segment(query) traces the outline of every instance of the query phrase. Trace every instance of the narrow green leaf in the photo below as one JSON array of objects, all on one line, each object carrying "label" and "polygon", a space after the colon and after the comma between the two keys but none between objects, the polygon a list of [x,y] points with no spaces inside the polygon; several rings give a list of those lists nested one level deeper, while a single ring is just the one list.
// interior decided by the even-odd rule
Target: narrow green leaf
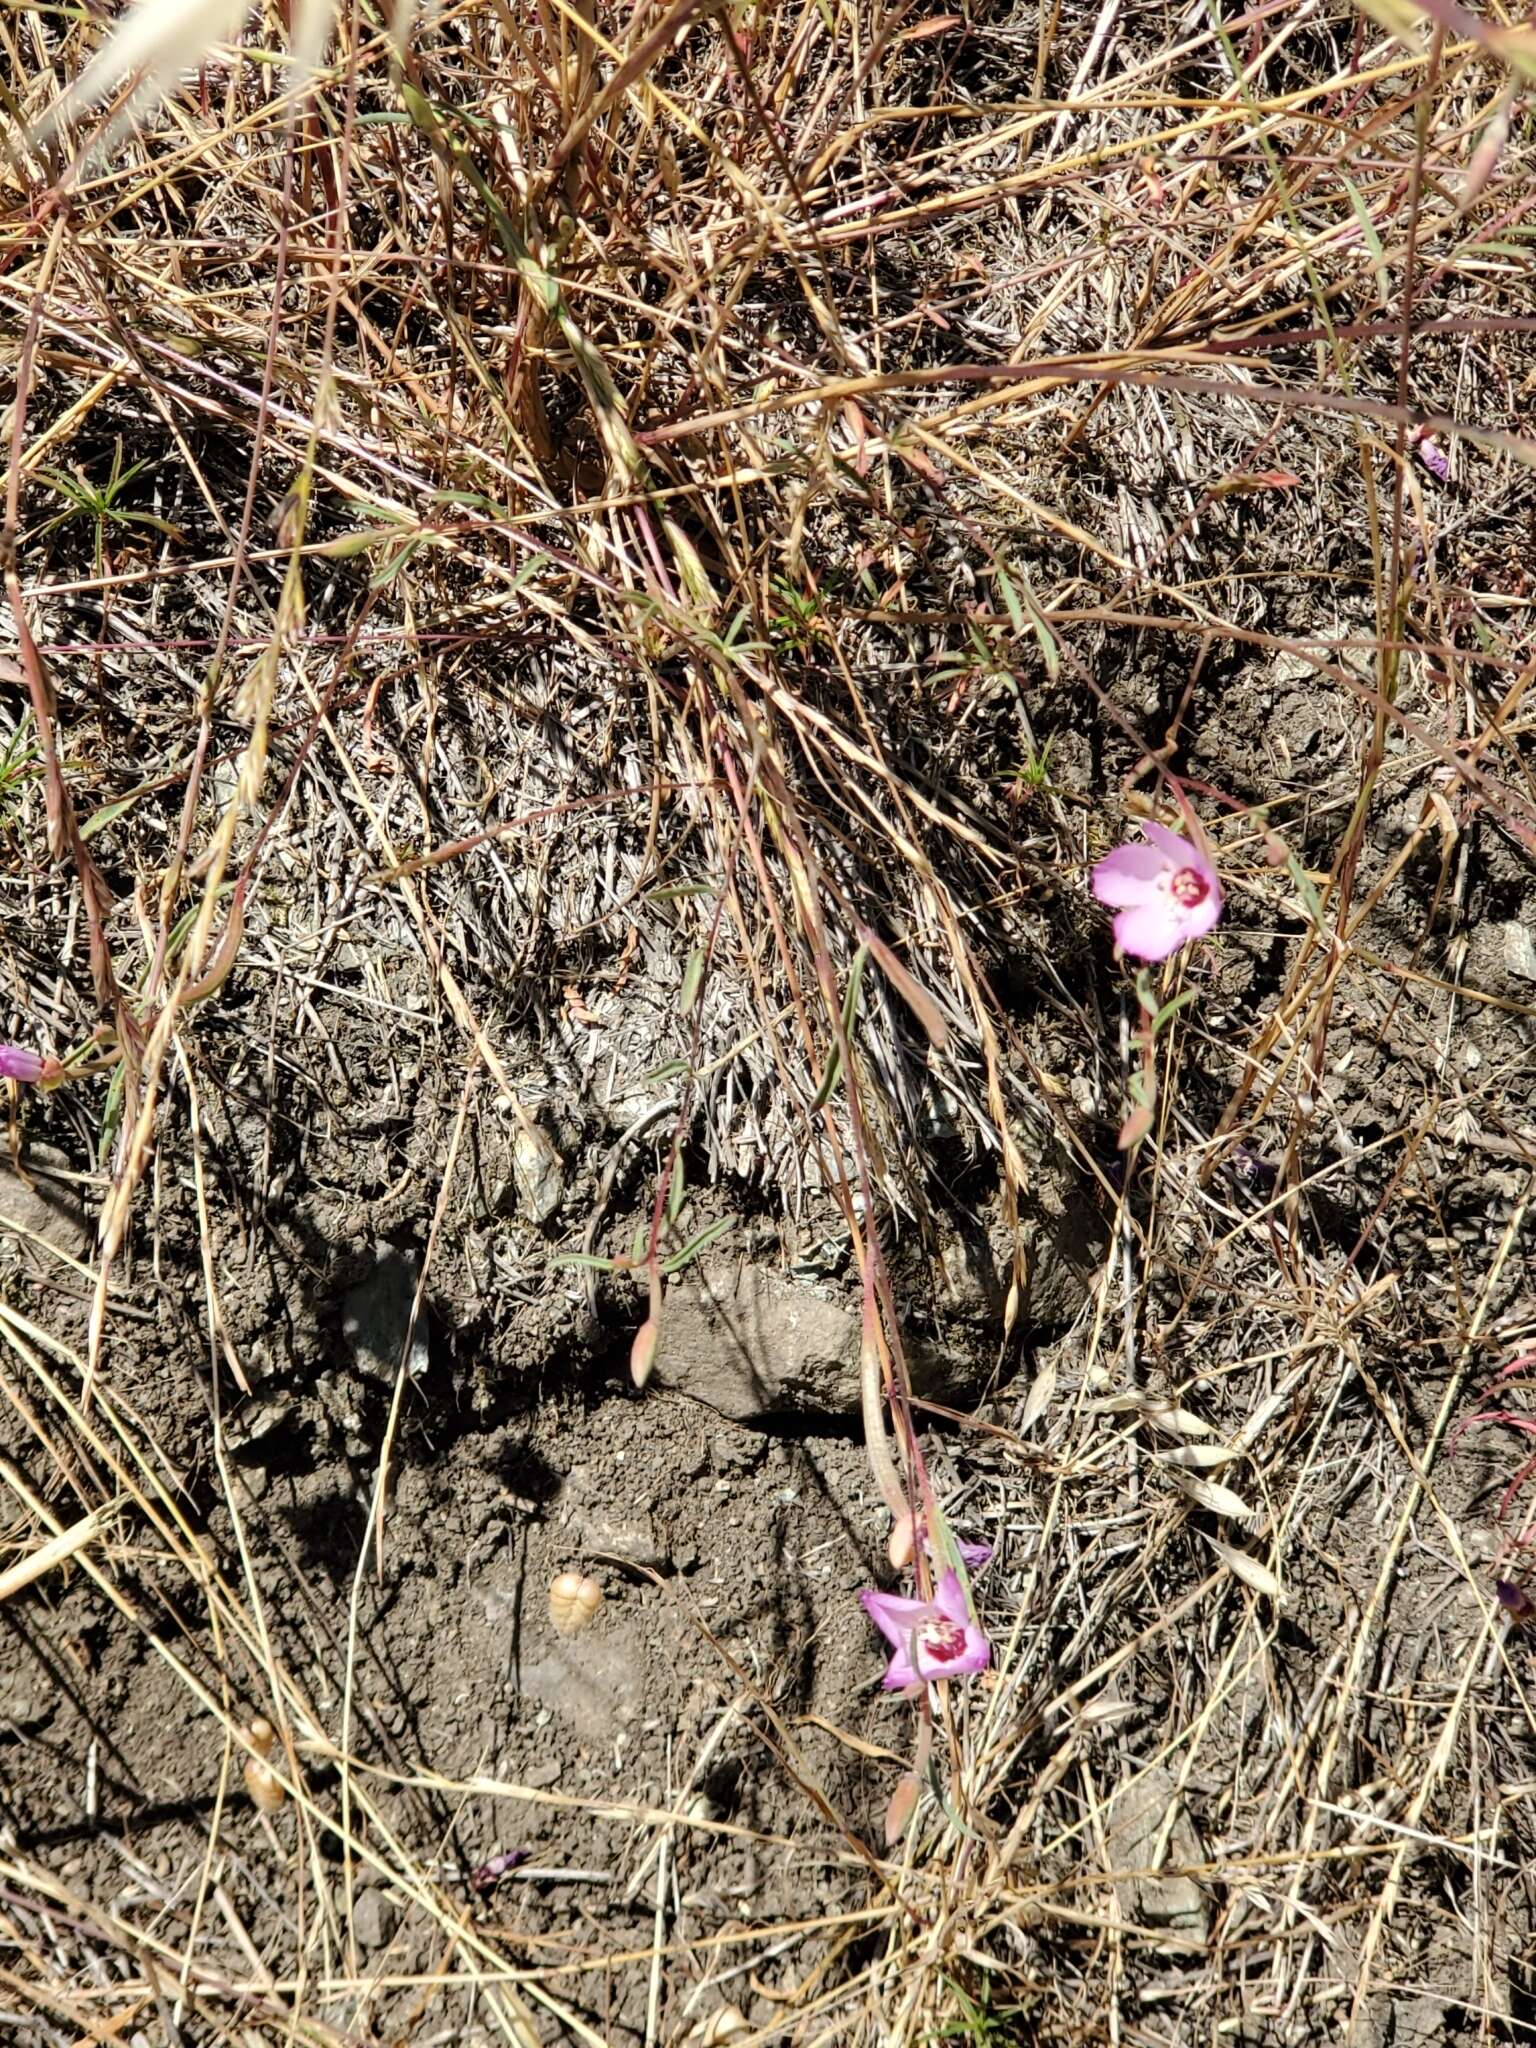
[{"label": "narrow green leaf", "polygon": [[1058,678],[1060,667],[1060,652],[1057,640],[1035,596],[1027,574],[1020,570],[1023,603],[1028,612],[1048,674],[1053,682]]},{"label": "narrow green leaf", "polygon": [[370,577],[368,586],[371,591],[377,591],[387,586],[407,565],[424,544],[425,535],[417,534],[408,539],[396,554]]},{"label": "narrow green leaf", "polygon": [[539,571],[548,566],[549,557],[541,551],[535,551],[520,565],[510,578],[506,587],[509,593],[520,591]]},{"label": "narrow green leaf", "polygon": [[316,552],[325,559],[351,559],[388,540],[398,539],[398,527],[376,527],[341,535],[320,545]]},{"label": "narrow green leaf", "polygon": [[1287,859],[1287,870],[1310,918],[1320,932],[1324,929],[1325,915],[1321,899],[1314,885],[1295,854],[1291,852]]},{"label": "narrow green leaf", "polygon": [[1370,254],[1377,283],[1379,302],[1384,310],[1388,305],[1390,298],[1390,276],[1382,243],[1363,196],[1351,180],[1341,172],[1340,176],[1348,194]]},{"label": "narrow green leaf", "polygon": [[851,968],[842,1011],[842,1025],[845,1038],[850,1037],[857,1015],[863,977],[869,954],[868,944],[861,944],[856,953]]},{"label": "narrow green leaf", "polygon": [[678,1251],[661,1262],[660,1269],[664,1275],[670,1275],[682,1269],[733,1225],[732,1216],[725,1216],[706,1226]]},{"label": "narrow green leaf", "polygon": [[145,792],[139,789],[120,799],[102,806],[83,822],[80,828],[81,839],[88,840],[127,813]]},{"label": "narrow green leaf", "polygon": [[684,1016],[690,1015],[697,1003],[708,958],[704,948],[694,948],[690,953],[685,969],[679,1001],[679,1013]]},{"label": "narrow green leaf", "polygon": [[825,1106],[836,1086],[842,1070],[842,1048],[834,1043],[822,1079],[810,1106],[811,1112],[815,1113]]},{"label": "narrow green leaf", "polygon": [[[857,1015],[863,977],[869,954],[868,944],[861,944],[854,958],[843,1003],[841,1016],[843,1041],[850,1042]],[[822,1080],[811,1103],[812,1114],[819,1111],[830,1098],[842,1071],[842,1045],[834,1042]]]},{"label": "narrow green leaf", "polygon": [[1022,634],[1026,628],[1025,614],[1017,593],[1001,561],[994,560],[994,575],[1015,632]]},{"label": "narrow green leaf", "polygon": [[1164,1024],[1180,1010],[1195,1000],[1199,990],[1192,988],[1188,988],[1159,1008],[1153,1017],[1150,1032],[1155,1039]]}]

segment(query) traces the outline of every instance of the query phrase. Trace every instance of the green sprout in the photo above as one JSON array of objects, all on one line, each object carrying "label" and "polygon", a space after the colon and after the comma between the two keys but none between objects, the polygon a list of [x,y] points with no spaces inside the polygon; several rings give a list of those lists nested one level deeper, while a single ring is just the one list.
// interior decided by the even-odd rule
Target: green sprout
[{"label": "green sprout", "polygon": [[110,473],[104,484],[92,483],[79,468],[69,472],[53,469],[41,469],[39,475],[65,502],[64,509],[46,520],[35,532],[34,538],[42,538],[60,527],[76,521],[88,521],[93,526],[93,567],[97,575],[103,574],[108,527],[146,526],[180,542],[184,537],[176,527],[159,516],[123,505],[120,501],[137,476],[147,467],[147,458],[124,468],[121,436],[115,443]]}]

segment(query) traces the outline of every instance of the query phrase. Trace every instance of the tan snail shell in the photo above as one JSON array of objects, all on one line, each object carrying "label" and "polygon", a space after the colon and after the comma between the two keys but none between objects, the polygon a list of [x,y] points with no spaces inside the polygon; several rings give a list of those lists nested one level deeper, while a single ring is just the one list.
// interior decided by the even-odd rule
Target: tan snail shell
[{"label": "tan snail shell", "polygon": [[575,1635],[587,1626],[601,1607],[604,1597],[602,1589],[593,1579],[568,1570],[555,1578],[550,1587],[548,1599],[551,1622],[558,1633],[566,1636]]},{"label": "tan snail shell", "polygon": [[248,1795],[260,1812],[271,1814],[283,1804],[285,1792],[275,1773],[265,1761],[274,1744],[276,1732],[271,1723],[263,1717],[257,1717],[249,1724],[247,1735],[255,1754],[247,1757],[243,1766],[243,1776]]}]

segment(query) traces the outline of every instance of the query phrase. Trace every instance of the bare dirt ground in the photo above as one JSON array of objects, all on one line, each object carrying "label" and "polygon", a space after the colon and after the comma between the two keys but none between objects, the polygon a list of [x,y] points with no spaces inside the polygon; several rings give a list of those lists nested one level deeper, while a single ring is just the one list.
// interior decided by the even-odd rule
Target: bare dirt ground
[{"label": "bare dirt ground", "polygon": [[[1521,57],[1462,20],[1384,28],[1343,6],[1199,10],[509,9],[476,2],[415,23],[400,59],[371,15],[348,14],[312,95],[287,100],[261,24],[92,159],[88,115],[39,152],[23,138],[103,31],[34,5],[1,23],[16,130],[0,172],[8,638],[0,654],[0,921],[9,1037],[64,1064],[9,1094],[0,1219],[0,2039],[30,2048],[291,2044],[1137,2043],[1513,2043],[1536,2032],[1536,1733],[1528,1682],[1529,1211],[1536,1163],[1532,146]],[[861,1406],[861,1357],[877,1312],[896,1434],[914,1427],[951,1526],[995,1551],[975,1585],[993,1665],[921,1706],[888,1695],[860,1589],[898,1584]],[[1217,931],[1138,987],[1087,888],[1091,863],[1150,815],[1199,818],[1227,892]],[[557,1633],[548,1591],[569,1570],[602,1590],[589,1627]],[[270,1800],[246,1791],[253,1719],[272,1723]],[[886,1825],[914,1763],[922,1784],[909,1828]],[[649,1315],[658,1345],[643,1389],[631,1354]]]}]

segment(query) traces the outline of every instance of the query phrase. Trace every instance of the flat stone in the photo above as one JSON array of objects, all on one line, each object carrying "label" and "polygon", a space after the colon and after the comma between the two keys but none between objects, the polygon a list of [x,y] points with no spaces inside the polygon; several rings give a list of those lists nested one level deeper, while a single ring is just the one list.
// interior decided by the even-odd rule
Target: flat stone
[{"label": "flat stone", "polygon": [[950,1310],[964,1318],[982,1322],[997,1315],[1003,1304],[1004,1292],[989,1245],[978,1234],[968,1237],[957,1234],[945,1242],[940,1257],[946,1303]]},{"label": "flat stone", "polygon": [[518,1691],[548,1708],[579,1735],[594,1745],[605,1745],[644,1712],[646,1680],[643,1663],[618,1632],[589,1632],[554,1646],[521,1666],[517,1676]]},{"label": "flat stone", "polygon": [[859,1405],[860,1319],[855,1311],[812,1288],[764,1269],[700,1262],[665,1297],[654,1381],[703,1401],[727,1417],[746,1421],[778,1413],[852,1414]]},{"label": "flat stone", "polygon": [[[1115,1887],[1123,1914],[1147,1927],[1164,1929],[1192,1938],[1203,1939],[1209,1927],[1209,1900],[1196,1880],[1178,1874],[1177,1865],[1197,1865],[1204,1861],[1200,1842],[1181,1804],[1175,1779],[1165,1769],[1141,1769],[1110,1801],[1106,1842],[1114,1872],[1137,1873],[1118,1880]],[[1168,1875],[1159,1874],[1165,1864],[1175,1867]]]},{"label": "flat stone", "polygon": [[671,1561],[668,1547],[659,1535],[652,1517],[648,1513],[627,1514],[592,1504],[580,1504],[572,1510],[569,1526],[585,1556],[614,1558],[638,1567],[661,1571],[669,1568]]},{"label": "flat stone", "polygon": [[1536,982],[1536,942],[1527,923],[1514,920],[1505,922],[1475,922],[1469,934],[1463,971],[1468,985],[1490,993],[1528,1002],[1531,982]]},{"label": "flat stone", "polygon": [[49,1278],[65,1280],[76,1287],[82,1283],[60,1259],[51,1257],[35,1240],[66,1257],[85,1261],[91,1244],[83,1202],[74,1185],[61,1176],[70,1169],[66,1156],[52,1147],[35,1144],[28,1149],[19,1170],[7,1154],[0,1162],[0,1255],[29,1262]]},{"label": "flat stone", "polygon": [[280,1394],[268,1399],[255,1399],[238,1408],[231,1418],[227,1433],[231,1443],[237,1450],[256,1444],[289,1424],[296,1403],[290,1395]]},{"label": "flat stone", "polygon": [[574,1546],[588,1557],[603,1556],[641,1567],[660,1571],[671,1568],[670,1547],[648,1508],[630,1509],[614,1499],[613,1473],[603,1473],[579,1463],[568,1474],[560,1497],[564,1523],[574,1540]]},{"label": "flat stone", "polygon": [[1536,943],[1529,928],[1523,923],[1511,921],[1499,928],[1506,970],[1513,976],[1525,981],[1536,981]]},{"label": "flat stone", "polygon": [[478,1595],[485,1620],[491,1627],[510,1627],[515,1625],[522,1598],[521,1580],[514,1583],[496,1583],[483,1587]]},{"label": "flat stone", "polygon": [[268,1467],[259,1462],[240,1462],[240,1476],[252,1500],[262,1500],[270,1489],[272,1476]]},{"label": "flat stone", "polygon": [[56,1697],[51,1679],[28,1657],[24,1660],[14,1643],[8,1650],[6,1660],[0,1660],[0,1728],[9,1725],[19,1729],[35,1728],[47,1722],[55,1711]]},{"label": "flat stone", "polygon": [[[696,1398],[731,1420],[753,1423],[790,1415],[851,1416],[859,1411],[862,1335],[860,1311],[846,1292],[795,1278],[770,1267],[705,1260],[689,1267],[665,1295],[653,1382]],[[1068,1324],[1080,1309],[1094,1264],[1096,1217],[1080,1200],[1025,1219],[1029,1273],[1022,1325],[1036,1332]],[[964,1403],[981,1392],[991,1377],[993,1353],[973,1342],[926,1341],[909,1328],[904,1343],[914,1393]],[[994,1255],[979,1241],[952,1257],[944,1288],[964,1295],[958,1319],[1001,1334],[1001,1279]],[[956,1316],[953,1298],[945,1303],[947,1315]]]},{"label": "flat stone", "polygon": [[[342,1333],[361,1368],[373,1374],[393,1379],[400,1365],[421,1268],[418,1254],[382,1243],[375,1248],[375,1264],[366,1277],[347,1292],[343,1302]],[[424,1375],[430,1361],[425,1303],[413,1334],[407,1366],[412,1379]]]},{"label": "flat stone", "polygon": [[534,1222],[541,1225],[555,1215],[565,1198],[565,1167],[559,1153],[547,1135],[536,1123],[519,1126],[513,1141],[513,1177],[521,1205]]}]

